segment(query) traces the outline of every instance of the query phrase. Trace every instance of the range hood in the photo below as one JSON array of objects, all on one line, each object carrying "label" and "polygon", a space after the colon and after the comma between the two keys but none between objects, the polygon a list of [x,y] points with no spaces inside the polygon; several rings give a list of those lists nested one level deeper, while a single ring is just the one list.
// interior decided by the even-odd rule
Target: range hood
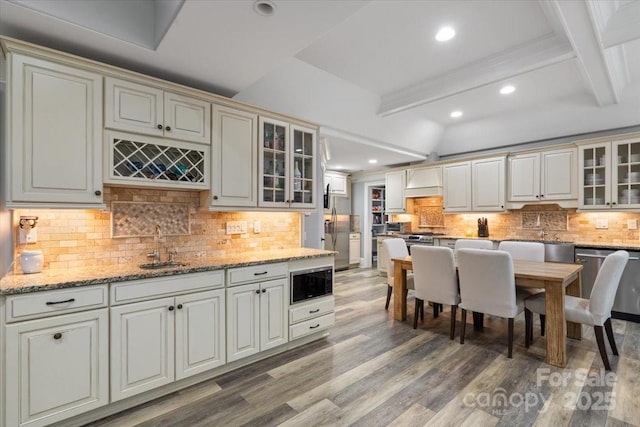
[{"label": "range hood", "polygon": [[431,167],[416,169],[411,169],[407,170],[406,185],[404,194],[406,198],[411,198],[435,196],[443,196],[442,171],[442,167],[437,166],[435,167]]}]

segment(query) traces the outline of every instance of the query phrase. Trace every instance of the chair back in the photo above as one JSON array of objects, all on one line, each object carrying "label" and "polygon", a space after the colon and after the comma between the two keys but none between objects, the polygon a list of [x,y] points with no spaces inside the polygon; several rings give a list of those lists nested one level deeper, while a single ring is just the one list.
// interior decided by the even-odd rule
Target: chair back
[{"label": "chair back", "polygon": [[493,242],[489,240],[471,239],[457,239],[455,243],[455,248],[453,249],[457,252],[460,249],[464,248],[487,249],[493,249]]},{"label": "chair back", "polygon": [[386,253],[386,260],[379,260],[382,262],[386,262],[387,268],[387,281],[390,286],[393,286],[394,278],[394,263],[391,258],[398,258],[407,257],[409,254],[408,249],[404,240],[400,238],[388,238],[384,239],[382,243]]},{"label": "chair back", "polygon": [[433,246],[413,245],[411,254],[413,266],[415,297],[425,301],[430,301],[442,304],[453,305],[457,305],[460,301],[454,256],[453,250],[447,247],[437,247]]},{"label": "chair back", "polygon": [[607,256],[599,270],[591,292],[589,304],[589,309],[594,319],[596,325],[602,325],[605,321],[611,317],[611,311],[619,284],[621,278],[629,257],[628,251],[620,250]]},{"label": "chair back", "polygon": [[508,252],[496,250],[486,250],[463,248],[457,252],[458,269],[461,301],[461,307],[465,309],[512,319],[518,314],[518,308],[516,302],[516,293],[513,260]]},{"label": "chair back", "polygon": [[543,243],[537,242],[504,241],[499,244],[498,250],[509,252],[513,259],[516,260],[531,261],[544,262],[545,258],[545,247]]}]

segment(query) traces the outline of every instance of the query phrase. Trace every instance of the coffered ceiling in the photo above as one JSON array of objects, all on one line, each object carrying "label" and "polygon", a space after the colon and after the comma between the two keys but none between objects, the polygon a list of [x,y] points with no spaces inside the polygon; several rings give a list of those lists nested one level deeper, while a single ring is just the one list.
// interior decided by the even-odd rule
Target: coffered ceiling
[{"label": "coffered ceiling", "polygon": [[[225,95],[317,123],[331,155],[327,168],[354,171],[423,160],[428,153],[455,154],[589,132],[640,125],[640,0],[440,1],[393,1],[273,0],[274,13],[268,17],[256,13],[253,0],[136,0],[131,2],[58,0],[0,0],[0,33]],[[457,34],[447,42],[436,41],[435,35],[442,26],[450,26]],[[516,90],[507,96],[498,92],[507,84]],[[455,110],[463,113],[456,119],[449,115]]]}]

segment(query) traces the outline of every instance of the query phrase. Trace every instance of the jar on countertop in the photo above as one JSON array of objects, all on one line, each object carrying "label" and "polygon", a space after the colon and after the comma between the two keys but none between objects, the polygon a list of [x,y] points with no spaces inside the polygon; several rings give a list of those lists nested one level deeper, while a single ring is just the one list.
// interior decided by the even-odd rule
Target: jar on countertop
[{"label": "jar on countertop", "polygon": [[44,262],[44,258],[41,250],[24,250],[21,254],[21,266],[23,273],[28,274],[37,273],[41,272]]}]

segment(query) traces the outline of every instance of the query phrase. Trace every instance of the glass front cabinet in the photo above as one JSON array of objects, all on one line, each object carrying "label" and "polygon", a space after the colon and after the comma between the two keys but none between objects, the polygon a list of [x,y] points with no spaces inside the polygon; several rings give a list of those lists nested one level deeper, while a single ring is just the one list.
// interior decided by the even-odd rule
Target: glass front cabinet
[{"label": "glass front cabinet", "polygon": [[260,117],[259,122],[259,143],[261,154],[259,158],[259,166],[262,176],[259,182],[259,206],[264,207],[297,208],[315,208],[315,185],[316,181],[315,160],[315,145],[316,131],[312,129],[290,124],[270,118]]},{"label": "glass front cabinet", "polygon": [[619,141],[585,145],[580,146],[579,167],[580,209],[635,209],[640,208],[640,139],[629,139]]}]

